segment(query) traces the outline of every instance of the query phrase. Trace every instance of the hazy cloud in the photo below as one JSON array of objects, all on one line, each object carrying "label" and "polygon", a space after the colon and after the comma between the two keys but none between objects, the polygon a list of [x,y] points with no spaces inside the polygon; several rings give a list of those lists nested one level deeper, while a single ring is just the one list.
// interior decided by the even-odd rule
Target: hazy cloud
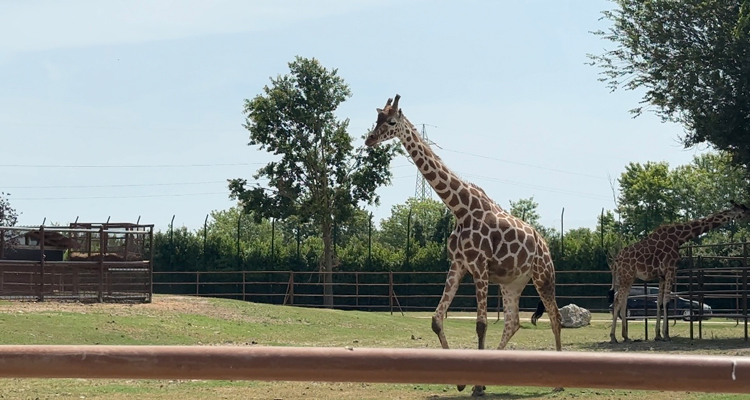
[{"label": "hazy cloud", "polygon": [[53,0],[0,1],[0,13],[4,22],[0,25],[0,54],[5,51],[35,51],[62,48],[131,43],[192,37],[205,35],[267,30],[291,23],[318,18],[330,15],[343,14],[375,6],[385,6],[388,1],[356,0],[284,0],[262,1],[222,0],[205,1],[199,0],[70,0],[64,2]]}]

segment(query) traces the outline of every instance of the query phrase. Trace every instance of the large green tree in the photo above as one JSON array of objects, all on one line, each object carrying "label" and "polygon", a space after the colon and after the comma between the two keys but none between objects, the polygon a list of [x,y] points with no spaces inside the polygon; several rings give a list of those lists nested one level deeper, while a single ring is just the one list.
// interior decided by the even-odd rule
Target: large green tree
[{"label": "large green tree", "polygon": [[301,222],[313,220],[320,228],[324,244],[323,266],[324,276],[324,305],[333,306],[333,299],[330,273],[333,267],[333,225],[349,220],[360,203],[379,204],[376,188],[389,183],[392,176],[388,167],[395,152],[395,145],[353,148],[353,139],[348,132],[348,119],[339,120],[334,112],[351,94],[349,87],[339,75],[337,69],[327,70],[318,60],[296,57],[289,65],[289,74],[270,79],[272,84],[263,88],[263,93],[245,102],[246,127],[250,134],[249,144],[279,156],[278,160],[269,163],[257,171],[253,178],[267,180],[266,187],[249,186],[245,179],[231,179],[229,186],[232,198],[237,198],[247,211],[252,211],[255,219],[297,216]]},{"label": "large green tree", "polygon": [[[10,204],[8,197],[10,195],[0,191],[0,226],[5,226],[9,227],[14,226],[17,222],[18,213]],[[15,238],[17,235],[10,231],[0,232],[2,236],[0,239],[2,243],[0,246],[0,257],[1,259],[6,248],[11,246],[18,241]]]},{"label": "large green tree", "polygon": [[637,237],[644,237],[660,225],[678,220],[681,207],[677,200],[675,175],[666,162],[647,162],[643,163],[630,163],[619,179],[620,192],[618,198],[618,210],[622,218],[622,225],[623,233]]},{"label": "large green tree", "polygon": [[593,32],[616,46],[602,54],[589,55],[593,64],[602,68],[603,80],[611,89],[644,90],[643,106],[630,110],[638,116],[645,109],[651,109],[664,119],[680,123],[686,128],[682,141],[686,148],[705,142],[731,154],[736,165],[742,166],[746,174],[750,166],[750,2],[742,0],[614,0],[615,9],[603,12],[604,18],[612,22],[612,26],[605,31]]}]

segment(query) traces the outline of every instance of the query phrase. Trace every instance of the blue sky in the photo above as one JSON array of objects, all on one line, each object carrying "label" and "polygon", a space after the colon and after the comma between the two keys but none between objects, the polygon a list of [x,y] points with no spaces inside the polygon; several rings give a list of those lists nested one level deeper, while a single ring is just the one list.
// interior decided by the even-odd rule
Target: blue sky
[{"label": "blue sky", "polygon": [[[176,226],[200,229],[208,212],[231,207],[226,184],[227,178],[248,177],[272,156],[249,146],[242,110],[244,100],[258,95],[271,76],[288,72],[287,64],[297,56],[318,58],[327,68],[337,68],[354,94],[339,110],[339,117],[350,119],[351,134],[358,139],[375,122],[375,109],[399,92],[403,111],[414,124],[428,124],[427,133],[444,162],[463,177],[479,185],[504,208],[513,200],[534,196],[544,225],[559,227],[561,210],[565,207],[565,228],[594,227],[601,208],[614,208],[609,179],[620,176],[628,162],[667,161],[673,166],[689,162],[701,149],[684,150],[677,140],[683,129],[649,114],[633,119],[627,111],[638,105],[641,93],[608,90],[597,78],[598,69],[587,65],[586,53],[598,53],[610,45],[588,32],[608,27],[599,14],[613,5],[603,0],[498,2],[472,1],[457,2],[340,0],[297,1],[185,0],[114,1],[72,0],[66,1],[0,1],[0,129],[2,133],[0,190],[10,192],[12,205],[22,213],[19,224],[81,221],[100,222],[105,220],[150,223],[165,230],[174,214]],[[369,208],[378,220],[389,215],[391,206],[414,194],[417,169],[404,157],[393,160],[394,184],[381,188],[382,206]]]}]

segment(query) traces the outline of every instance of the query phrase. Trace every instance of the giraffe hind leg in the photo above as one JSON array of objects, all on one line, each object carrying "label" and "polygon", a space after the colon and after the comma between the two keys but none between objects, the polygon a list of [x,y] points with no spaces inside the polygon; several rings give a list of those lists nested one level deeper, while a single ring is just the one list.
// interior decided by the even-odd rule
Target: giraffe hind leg
[{"label": "giraffe hind leg", "polygon": [[521,293],[527,282],[526,280],[521,283],[518,281],[507,285],[501,285],[501,291],[503,304],[504,318],[504,324],[502,337],[497,349],[501,350],[505,348],[512,337],[520,328],[519,303]]}]

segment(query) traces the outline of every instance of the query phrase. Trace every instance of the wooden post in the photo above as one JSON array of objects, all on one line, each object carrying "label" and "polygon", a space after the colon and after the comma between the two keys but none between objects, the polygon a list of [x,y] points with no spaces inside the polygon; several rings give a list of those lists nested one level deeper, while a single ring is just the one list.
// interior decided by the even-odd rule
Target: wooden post
[{"label": "wooden post", "polygon": [[104,232],[104,226],[101,226],[99,230],[99,279],[98,300],[101,304],[103,302],[104,282],[104,258],[106,243]]},{"label": "wooden post", "polygon": [[[643,286],[644,284],[644,336],[644,340],[648,341],[648,314],[647,310],[648,310],[647,306],[648,302],[648,282],[644,281]],[[627,318],[627,315],[624,317]]]},{"label": "wooden post", "polygon": [[294,276],[294,271],[290,272],[289,291],[290,295],[289,302],[290,305],[293,305],[294,297],[294,287],[295,283]]},{"label": "wooden post", "polygon": [[747,342],[748,340],[748,307],[747,303],[748,285],[748,252],[747,243],[743,243],[743,278],[742,276],[743,283],[742,306],[744,318],[744,341]]},{"label": "wooden post", "polygon": [[41,225],[39,230],[40,236],[39,246],[40,248],[40,272],[39,293],[38,297],[40,301],[44,301],[44,289],[45,267],[45,244],[44,235],[45,233],[44,229],[44,225]]},{"label": "wooden post", "polygon": [[0,230],[0,259],[4,259],[5,243],[5,232],[4,230]]},{"label": "wooden post", "polygon": [[199,276],[200,278],[200,273],[198,270],[196,273],[196,296],[199,296],[199,287],[200,281]]},{"label": "wooden post", "polygon": [[242,273],[242,300],[245,301],[246,301],[246,273],[244,270]]},{"label": "wooden post", "polygon": [[393,315],[393,272],[389,270],[389,300],[390,314]]},{"label": "wooden post", "polygon": [[355,305],[357,308],[358,310],[359,304],[359,273],[357,272],[355,272]]},{"label": "wooden post", "polygon": [[149,258],[148,262],[149,280],[148,284],[149,290],[148,297],[150,303],[153,298],[153,256],[154,252],[153,241],[153,226],[149,226]]}]

